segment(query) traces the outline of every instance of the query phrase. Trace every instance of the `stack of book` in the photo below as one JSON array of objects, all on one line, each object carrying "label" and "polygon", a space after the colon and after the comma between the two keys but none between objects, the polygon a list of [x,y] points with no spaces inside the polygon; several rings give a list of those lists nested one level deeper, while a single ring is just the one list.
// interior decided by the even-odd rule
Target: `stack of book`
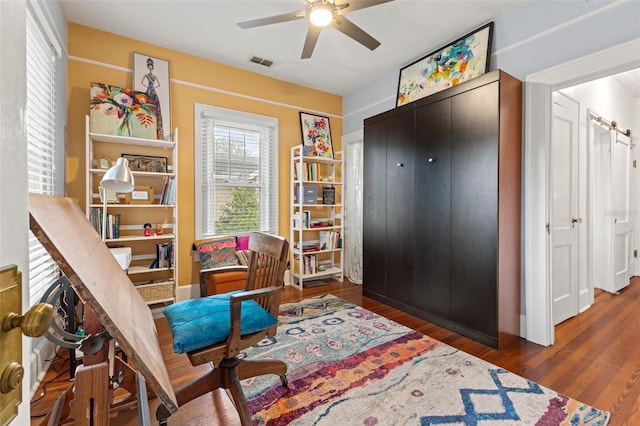
[{"label": "stack of book", "polygon": [[329,250],[338,249],[342,247],[342,242],[340,232],[324,231],[319,231],[319,250]]},{"label": "stack of book", "polygon": [[318,163],[305,163],[304,165],[299,162],[296,162],[296,175],[298,181],[316,181],[320,180],[320,169]]},{"label": "stack of book", "polygon": [[161,193],[160,202],[158,203],[165,205],[175,205],[175,197],[176,183],[174,178],[166,177],[164,180],[163,188]]},{"label": "stack of book", "polygon": [[156,257],[149,267],[150,269],[163,268],[172,268],[174,263],[173,242],[166,243],[160,243],[156,244]]},{"label": "stack of book", "polygon": [[[107,214],[105,238],[108,239],[116,239],[120,236],[119,232],[120,224],[120,214]],[[90,210],[90,216],[89,218],[90,222],[99,235],[102,235],[102,231],[103,217],[102,209],[93,206]]]},{"label": "stack of book", "polygon": [[301,273],[306,275],[309,274],[315,274],[318,270],[318,260],[316,255],[308,254],[301,256],[295,253],[294,258],[293,271],[296,275]]}]

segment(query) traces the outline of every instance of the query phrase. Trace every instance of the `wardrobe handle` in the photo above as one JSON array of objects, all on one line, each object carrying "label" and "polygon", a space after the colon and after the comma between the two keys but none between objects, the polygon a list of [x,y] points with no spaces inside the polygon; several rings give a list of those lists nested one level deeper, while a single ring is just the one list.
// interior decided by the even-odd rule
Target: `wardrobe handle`
[{"label": "wardrobe handle", "polygon": [[405,165],[402,163],[397,163],[397,167],[402,167]]},{"label": "wardrobe handle", "polygon": [[430,157],[427,159],[428,163],[434,163],[435,161],[436,160],[432,157]]}]

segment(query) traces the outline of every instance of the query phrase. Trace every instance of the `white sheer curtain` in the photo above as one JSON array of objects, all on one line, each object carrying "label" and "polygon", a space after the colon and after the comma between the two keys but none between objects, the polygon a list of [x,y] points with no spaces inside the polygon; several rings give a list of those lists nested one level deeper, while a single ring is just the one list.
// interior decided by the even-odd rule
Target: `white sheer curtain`
[{"label": "white sheer curtain", "polygon": [[363,214],[363,193],[362,189],[363,177],[363,132],[359,131],[343,137],[343,150],[345,154],[344,174],[345,206],[344,231],[345,237],[344,274],[353,283],[362,284],[363,270],[363,232],[362,228]]}]

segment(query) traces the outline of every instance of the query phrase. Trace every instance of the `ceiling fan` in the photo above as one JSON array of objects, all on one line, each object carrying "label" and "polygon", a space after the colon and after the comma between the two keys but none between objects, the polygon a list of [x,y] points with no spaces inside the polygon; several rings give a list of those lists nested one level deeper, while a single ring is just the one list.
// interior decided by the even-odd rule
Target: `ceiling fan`
[{"label": "ceiling fan", "polygon": [[346,3],[338,4],[333,0],[305,0],[306,6],[305,10],[241,22],[236,25],[245,29],[302,19],[309,19],[309,25],[301,57],[303,59],[310,58],[317,42],[322,27],[330,26],[334,28],[368,48],[374,51],[381,43],[345,17],[345,13],[389,2],[394,0],[352,0]]}]

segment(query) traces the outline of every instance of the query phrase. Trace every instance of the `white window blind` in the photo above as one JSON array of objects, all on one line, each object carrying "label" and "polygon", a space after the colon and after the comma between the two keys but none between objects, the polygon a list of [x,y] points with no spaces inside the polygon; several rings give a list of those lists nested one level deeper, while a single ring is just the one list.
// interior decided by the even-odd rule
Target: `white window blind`
[{"label": "white window blind", "polygon": [[215,235],[230,234],[239,234],[255,231],[277,233],[278,186],[277,181],[277,120],[273,118],[196,104],[196,141],[195,158],[196,208],[196,239],[204,238]]},{"label": "white window blind", "polygon": [[[27,8],[26,54],[27,58],[27,100],[26,123],[28,154],[27,158],[28,168],[28,184],[29,192],[43,194],[55,195],[56,163],[56,143],[55,139],[56,131],[55,115],[56,107],[54,92],[56,54],[51,43],[40,25],[34,17],[31,9]],[[29,248],[29,270],[30,301],[32,305],[39,301],[46,288],[59,274],[56,264],[32,233],[30,233]]]}]

